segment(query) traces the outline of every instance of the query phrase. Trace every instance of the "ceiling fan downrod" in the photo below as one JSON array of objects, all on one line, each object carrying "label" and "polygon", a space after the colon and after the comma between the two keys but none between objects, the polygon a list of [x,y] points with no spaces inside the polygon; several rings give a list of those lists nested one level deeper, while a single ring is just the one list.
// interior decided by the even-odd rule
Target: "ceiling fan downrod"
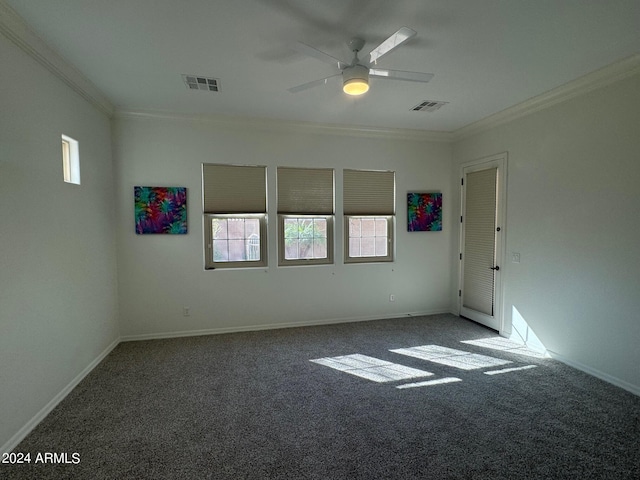
[{"label": "ceiling fan downrod", "polygon": [[366,93],[369,89],[369,69],[359,63],[358,52],[363,48],[365,43],[363,39],[359,38],[352,38],[347,44],[354,54],[354,57],[350,66],[346,67],[342,70],[343,80],[343,90],[347,95],[357,96]]}]

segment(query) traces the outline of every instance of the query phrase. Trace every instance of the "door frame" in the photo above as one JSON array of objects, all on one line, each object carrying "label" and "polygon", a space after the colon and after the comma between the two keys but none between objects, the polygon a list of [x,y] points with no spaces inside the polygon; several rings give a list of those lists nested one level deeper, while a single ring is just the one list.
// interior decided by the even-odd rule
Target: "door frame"
[{"label": "door frame", "polygon": [[465,174],[490,168],[497,167],[498,183],[496,194],[497,211],[496,216],[496,223],[501,232],[496,232],[496,264],[500,266],[500,270],[496,271],[495,282],[493,318],[497,319],[499,335],[505,335],[511,331],[511,325],[506,325],[507,320],[504,314],[505,310],[503,305],[506,267],[506,236],[507,232],[506,223],[507,197],[507,174],[508,154],[506,151],[460,164],[460,208],[459,239],[458,298],[458,316],[462,309],[463,270],[464,246],[465,239],[462,218],[465,206],[465,189],[462,184]]}]

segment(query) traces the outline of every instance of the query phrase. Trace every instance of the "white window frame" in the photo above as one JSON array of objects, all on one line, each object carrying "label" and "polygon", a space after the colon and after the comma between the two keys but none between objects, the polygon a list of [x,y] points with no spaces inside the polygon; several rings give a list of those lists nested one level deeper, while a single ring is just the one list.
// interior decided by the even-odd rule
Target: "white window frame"
[{"label": "white window frame", "polygon": [[[240,269],[263,268],[268,267],[268,221],[266,200],[267,192],[266,180],[267,170],[266,166],[250,165],[214,164],[204,163],[202,167],[204,254],[204,270],[225,269]],[[260,240],[258,252],[261,257],[257,260],[215,261],[214,256],[214,234],[211,221],[216,218],[223,219],[258,219]],[[247,205],[247,193],[255,193]],[[258,212],[244,211],[245,207],[249,210],[255,208]],[[236,170],[236,167],[243,168],[247,167],[251,170]],[[259,175],[255,169],[262,171],[264,176]],[[245,250],[249,247],[245,238]]]},{"label": "white window frame", "polygon": [[[323,265],[334,264],[333,254],[334,250],[334,215],[311,215],[289,214],[280,214],[278,217],[278,248],[279,266]],[[320,218],[326,220],[326,246],[327,256],[322,258],[292,259],[285,259],[285,253],[286,242],[285,233],[285,219],[315,219]]]},{"label": "white window frame", "polygon": [[[267,222],[266,214],[204,214],[205,250],[205,269],[263,267],[267,266]],[[230,261],[214,261],[212,220],[216,218],[223,219],[259,219],[260,242],[259,249],[260,258],[256,260]],[[245,249],[247,247],[245,242]]]},{"label": "white window frame", "polygon": [[65,183],[80,185],[79,143],[74,139],[63,134],[61,135],[63,174],[63,179]]},{"label": "white window frame", "polygon": [[[335,170],[331,168],[307,168],[278,166],[277,171],[278,242],[278,266],[332,265],[334,261],[334,230],[335,208]],[[285,219],[303,219],[321,218],[326,220],[327,227],[326,232],[326,257],[318,258],[304,258],[286,259]]]},{"label": "white window frame", "polygon": [[[343,181],[344,259],[344,264],[355,264],[395,262],[395,243],[394,239],[396,210],[396,183],[394,171],[351,169],[343,169]],[[349,226],[351,218],[385,218],[387,222],[387,254],[383,256],[350,256],[350,231]]]},{"label": "white window frame", "polygon": [[[394,246],[394,239],[395,215],[344,215],[344,246],[345,256],[344,260],[345,264],[352,263],[366,263],[389,262],[394,262],[394,254],[393,250]],[[350,218],[369,218],[374,219],[379,218],[383,218],[387,220],[387,254],[384,256],[350,256],[350,241],[351,237],[350,232]]]}]

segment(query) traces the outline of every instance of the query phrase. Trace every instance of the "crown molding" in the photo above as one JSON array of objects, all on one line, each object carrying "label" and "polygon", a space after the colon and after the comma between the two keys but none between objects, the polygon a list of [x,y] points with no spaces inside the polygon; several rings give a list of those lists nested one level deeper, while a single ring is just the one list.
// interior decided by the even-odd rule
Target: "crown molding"
[{"label": "crown molding", "polygon": [[279,132],[338,135],[352,137],[394,139],[428,142],[439,142],[450,143],[453,139],[452,133],[445,132],[405,129],[394,129],[374,127],[331,124],[324,124],[309,122],[295,122],[273,119],[216,115],[179,114],[167,111],[151,110],[133,110],[117,109],[114,113],[115,118],[143,120],[163,120],[205,123],[223,127],[240,128],[250,128],[270,132]]},{"label": "crown molding", "polygon": [[0,0],[0,32],[16,45],[60,79],[72,89],[108,116],[112,117],[145,119],[166,119],[214,123],[220,125],[249,127],[261,130],[318,133],[359,137],[397,139],[433,142],[452,142],[452,135],[448,132],[438,132],[404,129],[394,129],[360,126],[352,126],[328,124],[318,124],[310,122],[290,122],[282,120],[234,117],[217,115],[190,115],[164,111],[142,110],[115,110],[111,103],[90,80],[44,42],[29,26],[4,0]]},{"label": "crown molding", "polygon": [[68,86],[82,97],[108,116],[112,116],[114,107],[92,82],[60,55],[45,43],[29,26],[4,0],[0,0],[0,33],[4,34],[7,38],[60,79]]},{"label": "crown molding", "polygon": [[281,131],[337,135],[366,138],[380,138],[430,142],[452,143],[547,108],[634,75],[640,73],[640,52],[544,93],[451,132],[405,129],[398,129],[305,122],[295,122],[272,119],[234,117],[218,115],[179,114],[172,112],[128,109],[124,110],[116,110],[113,105],[91,81],[59,54],[46,44],[13,9],[4,0],[0,0],[0,32],[16,45],[56,76],[82,97],[108,116],[143,119],[166,119],[214,123],[218,125],[249,127],[266,131]]},{"label": "crown molding", "polygon": [[606,86],[634,75],[640,73],[640,54],[635,54],[604,67],[542,94],[477,121],[452,132],[453,141],[458,141],[541,110],[545,109],[589,92]]}]

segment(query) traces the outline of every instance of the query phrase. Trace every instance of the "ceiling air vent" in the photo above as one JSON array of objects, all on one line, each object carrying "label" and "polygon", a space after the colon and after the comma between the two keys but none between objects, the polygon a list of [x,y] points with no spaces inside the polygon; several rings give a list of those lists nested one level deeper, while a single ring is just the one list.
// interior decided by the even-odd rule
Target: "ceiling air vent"
[{"label": "ceiling air vent", "polygon": [[184,82],[189,90],[201,90],[205,91],[218,92],[220,88],[220,83],[218,79],[213,78],[194,75],[189,75],[183,74],[182,77]]},{"label": "ceiling air vent", "polygon": [[425,101],[417,105],[410,110],[415,111],[420,111],[433,112],[439,109],[450,102],[438,101]]}]

